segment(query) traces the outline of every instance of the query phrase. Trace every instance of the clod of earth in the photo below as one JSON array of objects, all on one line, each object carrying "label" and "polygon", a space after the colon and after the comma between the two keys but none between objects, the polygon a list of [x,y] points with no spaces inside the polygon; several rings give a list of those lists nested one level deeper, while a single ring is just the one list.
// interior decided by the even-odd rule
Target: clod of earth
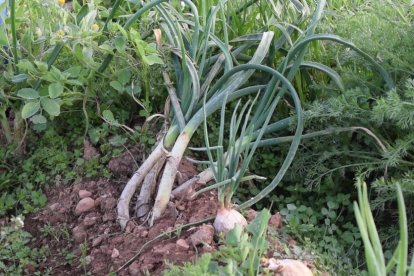
[{"label": "clod of earth", "polygon": [[80,243],[84,242],[87,237],[87,233],[85,229],[82,225],[78,225],[80,226],[76,226],[72,231],[73,235],[73,237],[76,243]]},{"label": "clod of earth", "polygon": [[178,239],[176,242],[177,246],[178,246],[183,249],[188,250],[189,248],[189,244],[185,241],[187,240],[182,239]]},{"label": "clod of earth", "polygon": [[98,222],[99,218],[94,216],[90,217],[91,216],[86,216],[83,221],[83,224],[88,227],[92,226]]},{"label": "clod of earth", "polygon": [[92,195],[92,193],[86,190],[80,190],[78,194],[79,194],[79,198],[82,199],[87,197],[91,197]]},{"label": "clod of earth", "polygon": [[98,237],[94,239],[93,239],[92,243],[92,247],[95,247],[101,244],[104,238],[104,236],[100,236]]},{"label": "clod of earth", "polygon": [[267,269],[274,272],[276,276],[313,276],[312,272],[303,262],[296,260],[291,259],[287,259],[277,260],[273,258],[269,258],[271,259],[268,259],[268,264]]},{"label": "clod of earth", "polygon": [[85,160],[89,160],[96,156],[99,156],[99,154],[98,150],[94,147],[93,146],[86,138],[84,141],[84,158]]},{"label": "clod of earth", "polygon": [[193,246],[201,245],[206,244],[210,245],[212,243],[214,235],[214,230],[213,226],[205,224],[201,226],[200,227],[195,233],[190,236],[190,239]]},{"label": "clod of earth", "polygon": [[257,215],[257,211],[256,211],[253,209],[248,209],[246,213],[246,219],[249,223],[255,219]]},{"label": "clod of earth", "polygon": [[283,224],[283,219],[279,212],[275,213],[277,214],[272,215],[269,221],[269,225],[271,225],[277,228],[278,229],[282,228]]},{"label": "clod of earth", "polygon": [[139,261],[136,261],[132,263],[128,268],[129,274],[132,276],[136,276],[140,275],[141,271]]},{"label": "clod of earth", "polygon": [[51,205],[50,204],[49,208],[51,211],[56,212],[61,208],[61,204],[59,203],[55,203]]},{"label": "clod of earth", "polygon": [[95,207],[95,202],[92,198],[88,197],[86,198],[84,198],[79,201],[75,209],[75,214],[78,215],[79,215],[88,211],[89,211]]}]

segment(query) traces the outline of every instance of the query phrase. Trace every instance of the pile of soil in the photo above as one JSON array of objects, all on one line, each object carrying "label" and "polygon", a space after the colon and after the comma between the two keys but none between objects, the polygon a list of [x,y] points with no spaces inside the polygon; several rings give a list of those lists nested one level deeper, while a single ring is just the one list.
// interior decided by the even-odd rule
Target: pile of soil
[{"label": "pile of soil", "polygon": [[[143,245],[164,232],[186,224],[196,222],[215,214],[217,209],[216,196],[214,192],[208,192],[191,201],[185,200],[171,202],[163,217],[158,220],[152,227],[133,220],[128,223],[125,231],[121,231],[120,227],[116,220],[116,210],[117,200],[122,191],[124,185],[117,181],[105,179],[79,181],[68,187],[52,187],[46,192],[48,197],[48,205],[40,212],[25,219],[25,230],[33,235],[32,247],[48,246],[50,255],[40,266],[40,270],[51,269],[51,275],[79,275],[89,271],[94,275],[106,275],[117,270],[131,259]],[[141,275],[146,271],[153,275],[160,274],[166,267],[168,263],[178,264],[187,261],[194,260],[198,255],[215,249],[216,245],[213,239],[214,230],[211,225],[199,225],[177,233],[181,236],[173,235],[151,243],[134,261],[127,265],[116,275]],[[185,180],[196,172],[185,160],[181,167],[180,182]]]}]

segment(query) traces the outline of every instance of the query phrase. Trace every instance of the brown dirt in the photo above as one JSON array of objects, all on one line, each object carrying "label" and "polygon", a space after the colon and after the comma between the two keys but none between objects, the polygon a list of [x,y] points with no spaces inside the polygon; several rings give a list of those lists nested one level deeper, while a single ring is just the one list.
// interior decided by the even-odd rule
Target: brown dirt
[{"label": "brown dirt", "polygon": [[[204,194],[192,201],[181,201],[171,202],[164,216],[155,223],[151,228],[146,225],[139,225],[137,221],[131,220],[126,227],[126,231],[122,232],[116,220],[116,204],[123,187],[117,182],[105,179],[83,180],[68,187],[53,187],[47,192],[48,205],[40,212],[25,219],[25,230],[31,233],[35,238],[30,245],[37,248],[47,244],[50,253],[48,258],[40,265],[40,269],[52,268],[51,275],[79,275],[89,272],[94,275],[107,275],[110,271],[115,271],[129,260],[144,244],[158,235],[177,226],[197,221],[215,214],[217,209],[216,196],[213,192]],[[160,275],[162,270],[170,263],[180,263],[193,260],[197,255],[212,249],[201,246],[196,247],[192,246],[190,236],[200,228],[194,227],[180,232],[180,237],[169,237],[153,243],[130,265],[116,275],[142,275],[146,270],[152,275]],[[75,208],[80,200],[79,193],[83,194],[88,191],[95,204],[93,208],[79,215],[75,214]],[[182,177],[181,182],[196,172],[192,165],[184,161],[181,167]],[[214,240],[210,246],[215,247]],[[177,239],[183,239],[176,244]]]},{"label": "brown dirt", "polygon": [[[151,228],[146,224],[140,225],[138,221],[131,220],[122,232],[116,220],[116,207],[117,201],[127,179],[118,179],[112,180],[104,179],[90,180],[84,179],[72,184],[70,187],[52,187],[46,192],[48,197],[48,205],[38,213],[27,217],[25,221],[25,230],[31,233],[34,237],[30,245],[38,248],[47,245],[49,253],[47,258],[39,266],[40,272],[48,270],[53,275],[83,275],[88,273],[92,275],[106,275],[117,270],[129,261],[142,247],[146,243],[152,240],[160,234],[186,224],[197,222],[215,214],[217,210],[216,192],[207,192],[192,200],[183,199],[170,202],[164,215]],[[116,274],[121,276],[130,275],[161,275],[162,271],[170,264],[179,264],[196,259],[198,255],[216,250],[218,246],[212,237],[211,224],[194,226],[178,232],[173,235],[153,242],[143,250],[141,254]],[[122,176],[132,173],[131,168],[138,157],[138,150],[125,153],[111,161],[109,166],[115,175]],[[183,160],[179,167],[180,172],[177,177],[177,182],[181,183],[198,173],[194,165],[187,160]],[[268,240],[271,245],[267,256],[271,257],[275,251],[283,252],[285,247],[276,235],[272,235],[276,240]],[[272,217],[270,225],[274,231],[281,227],[281,216],[277,214]],[[83,208],[84,212],[77,214],[81,208],[75,209],[81,199],[80,194],[84,198],[89,198],[87,208]],[[246,215],[250,221],[255,217],[256,211],[250,210]],[[292,247],[288,241],[283,241],[287,246]],[[132,215],[134,210],[129,210]]]}]

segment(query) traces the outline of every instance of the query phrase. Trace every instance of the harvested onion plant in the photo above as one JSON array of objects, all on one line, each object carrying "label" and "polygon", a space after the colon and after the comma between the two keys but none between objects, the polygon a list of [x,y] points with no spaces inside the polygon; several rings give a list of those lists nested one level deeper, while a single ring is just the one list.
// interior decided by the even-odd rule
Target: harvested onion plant
[{"label": "harvested onion plant", "polygon": [[[118,219],[123,229],[130,218],[129,211],[130,201],[138,187],[142,187],[138,199],[136,212],[141,219],[147,216],[148,206],[151,202],[152,194],[156,189],[158,174],[160,179],[149,222],[151,224],[163,214],[171,197],[173,185],[179,164],[195,132],[210,115],[221,109],[221,127],[218,146],[201,148],[209,153],[211,162],[215,162],[210,168],[183,185],[184,189],[196,181],[206,182],[215,177],[216,183],[212,187],[220,187],[219,198],[220,205],[219,217],[231,217],[243,224],[244,220],[232,208],[231,199],[239,184],[245,180],[254,176],[245,176],[249,162],[257,147],[273,145],[281,140],[262,139],[293,125],[295,130],[288,153],[271,183],[251,199],[238,206],[239,209],[253,205],[273,190],[281,180],[292,162],[299,145],[303,129],[302,112],[299,98],[292,84],[298,72],[306,68],[322,71],[341,87],[340,77],[331,69],[321,64],[305,61],[304,57],[310,42],[325,40],[335,41],[356,51],[373,64],[373,68],[377,70],[383,75],[389,86],[393,85],[387,73],[370,57],[350,43],[336,36],[328,34],[314,34],[316,26],[321,17],[326,1],[320,0],[308,27],[304,32],[288,26],[278,38],[270,31],[229,39],[227,27],[229,23],[226,14],[235,14],[227,11],[227,0],[218,1],[217,6],[209,6],[206,1],[200,1],[199,6],[188,0],[183,1],[191,14],[183,13],[165,1],[157,0],[149,2],[127,20],[126,29],[145,12],[153,8],[157,10],[161,19],[159,24],[160,30],[155,32],[157,40],[163,51],[171,55],[172,66],[164,68],[163,76],[166,84],[171,104],[169,127],[162,139],[125,186],[118,204]],[[225,109],[242,98],[250,98],[240,111],[233,111],[233,123],[226,154],[223,149]],[[273,122],[276,109],[283,105],[288,106],[294,116]],[[301,13],[297,20],[302,20],[307,9],[297,1],[292,1]],[[293,32],[297,32],[298,39],[293,43],[290,36]],[[278,65],[276,69],[262,64],[266,63]],[[214,150],[216,160],[211,156]],[[238,161],[242,155],[244,161]]]}]

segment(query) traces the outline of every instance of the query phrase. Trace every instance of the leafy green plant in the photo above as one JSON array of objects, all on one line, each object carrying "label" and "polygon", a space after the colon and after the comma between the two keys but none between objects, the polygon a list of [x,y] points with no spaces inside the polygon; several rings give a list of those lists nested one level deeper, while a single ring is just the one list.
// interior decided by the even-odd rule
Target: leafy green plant
[{"label": "leafy green plant", "polygon": [[0,239],[0,273],[7,275],[20,275],[30,273],[29,267],[35,269],[40,262],[47,256],[48,252],[47,247],[37,248],[34,249],[28,246],[32,236],[27,232],[22,229],[24,225],[24,216],[18,216],[16,217],[12,217],[9,224],[1,228]]},{"label": "leafy green plant", "polygon": [[[151,169],[158,175],[162,167],[162,163],[166,162],[153,209],[151,223],[161,215],[169,200],[178,164],[191,140],[203,117],[207,117],[226,103],[238,99],[242,93],[250,94],[260,87],[252,85],[237,91],[241,84],[245,84],[253,69],[272,76],[266,87],[261,87],[264,91],[258,102],[253,118],[246,129],[254,134],[256,141],[245,148],[253,150],[248,153],[253,153],[258,146],[267,146],[281,142],[276,138],[259,141],[262,136],[288,127],[291,117],[269,125],[271,115],[285,94],[290,95],[293,107],[296,113],[296,132],[291,141],[291,145],[278,173],[271,183],[252,199],[242,204],[239,208],[244,208],[255,203],[276,187],[291,163],[299,144],[302,128],[301,108],[294,89],[291,83],[301,67],[310,67],[324,72],[341,87],[340,79],[334,71],[317,63],[310,63],[303,60],[309,43],[320,41],[333,41],[350,48],[372,64],[384,79],[388,87],[392,88],[394,84],[388,73],[371,57],[350,42],[329,34],[313,34],[321,16],[325,2],[320,2],[308,27],[287,52],[276,70],[258,64],[263,60],[263,56],[270,33],[233,39],[233,41],[247,44],[229,52],[229,43],[226,25],[222,25],[223,41],[214,35],[213,28],[217,14],[225,8],[225,1],[211,9],[210,14],[199,22],[197,5],[185,1],[195,15],[189,22],[174,8],[159,1],[152,1],[140,9],[124,25],[129,26],[146,11],[155,6],[165,21],[161,26],[166,35],[168,43],[173,46],[172,54],[175,62],[177,85],[172,86],[168,72],[164,71],[163,76],[171,100],[172,112],[172,125],[164,138],[127,184],[120,198],[118,206],[118,218],[123,228],[129,218],[128,204],[137,187],[142,184],[145,188],[149,182],[144,179]],[[229,57],[229,53],[238,54],[252,45],[247,41],[261,39],[261,42],[251,58],[244,55],[244,59],[250,60],[248,64],[233,66],[233,60]],[[280,57],[277,53],[290,38],[283,34],[281,41],[270,53],[272,61]],[[210,39],[219,49],[217,56],[210,56],[210,52],[215,50],[208,47]],[[171,15],[177,16],[184,25],[173,25]],[[159,31],[155,38],[161,47],[161,36]],[[171,150],[170,157],[165,161],[166,153],[164,149]],[[219,78],[219,70],[224,67],[224,74]],[[191,32],[183,32],[187,27],[191,27]],[[221,171],[226,163],[221,160]],[[142,192],[154,189],[142,188]],[[206,13],[202,5],[201,14]],[[192,64],[198,64],[198,71]],[[210,87],[217,76],[218,80]],[[205,98],[204,109],[202,102]],[[217,145],[221,152],[221,145]],[[238,179],[244,176],[239,174]],[[182,39],[186,38],[186,44]],[[244,171],[246,165],[242,165]],[[223,152],[218,154],[224,156]]]},{"label": "leafy green plant", "polygon": [[62,239],[69,240],[71,235],[70,236],[70,232],[67,226],[65,225],[64,225],[57,227],[52,225],[48,223],[47,223],[43,225],[40,230],[41,234],[43,237],[47,236],[51,236],[54,240],[58,242]]},{"label": "leafy green plant", "polygon": [[[134,106],[134,104],[125,105],[123,99],[127,98],[134,99],[140,97],[141,79],[145,81],[146,96],[145,106],[146,114],[151,111],[153,105],[149,100],[150,80],[146,77],[140,76],[140,69],[129,64],[140,62],[147,67],[154,62],[144,62],[147,57],[156,57],[156,48],[145,45],[143,59],[136,61],[140,54],[135,51],[133,43],[146,42],[138,39],[139,34],[131,35],[123,31],[124,36],[105,36],[123,28],[116,22],[111,22],[117,9],[110,11],[98,2],[87,3],[81,7],[77,2],[73,4],[73,13],[55,1],[50,0],[43,3],[36,1],[27,2],[10,1],[10,19],[0,27],[0,34],[4,39],[0,39],[0,46],[12,48],[11,53],[2,50],[8,62],[0,81],[3,88],[0,94],[0,121],[8,144],[16,143],[19,149],[24,152],[25,125],[30,123],[35,130],[44,130],[54,118],[72,110],[82,109],[87,134],[92,118],[100,116],[101,105],[105,109],[109,106],[119,105],[123,108]],[[105,64],[106,71],[100,70],[105,54],[120,49],[111,66]],[[111,87],[110,93],[116,91],[118,97],[102,91],[102,87]]]},{"label": "leafy green plant", "polygon": [[260,265],[260,260],[262,256],[266,251],[268,247],[268,243],[266,238],[268,222],[270,218],[269,210],[263,209],[251,223],[246,228],[246,233],[240,225],[238,225],[227,233],[220,250],[212,254],[208,253],[201,256],[195,264],[186,263],[183,267],[173,266],[168,269],[170,270],[164,271],[165,275],[256,275],[263,270]]},{"label": "leafy green plant", "polygon": [[107,167],[107,165],[111,158],[120,151],[120,148],[116,148],[108,143],[102,143],[100,147],[102,153],[100,158],[96,158],[86,161],[83,158],[83,151],[77,149],[83,144],[82,129],[79,124],[72,126],[65,125],[65,131],[70,130],[70,135],[66,134],[64,136],[58,133],[60,130],[57,124],[45,131],[41,137],[33,134],[29,134],[27,140],[28,148],[32,149],[27,154],[27,158],[22,161],[14,155],[13,147],[4,147],[0,148],[1,168],[5,172],[0,174],[0,215],[20,213],[26,214],[35,212],[46,205],[47,199],[43,191],[47,187],[71,184],[77,177],[90,176],[101,176],[112,177]]},{"label": "leafy green plant", "polygon": [[82,267],[83,270],[85,275],[88,275],[87,268],[87,255],[89,248],[88,243],[85,241],[79,245],[80,252],[79,261],[80,265],[78,266]]},{"label": "leafy green plant", "polygon": [[397,275],[414,275],[414,259],[413,257],[410,266],[408,263],[408,229],[406,212],[403,194],[399,185],[396,186],[399,215],[399,225],[400,235],[398,244],[391,259],[386,263],[382,247],[369,203],[367,188],[367,184],[360,179],[357,180],[358,195],[358,202],[354,202],[355,215],[361,234],[365,249],[365,255],[368,272],[369,275],[387,275],[393,272]]}]

